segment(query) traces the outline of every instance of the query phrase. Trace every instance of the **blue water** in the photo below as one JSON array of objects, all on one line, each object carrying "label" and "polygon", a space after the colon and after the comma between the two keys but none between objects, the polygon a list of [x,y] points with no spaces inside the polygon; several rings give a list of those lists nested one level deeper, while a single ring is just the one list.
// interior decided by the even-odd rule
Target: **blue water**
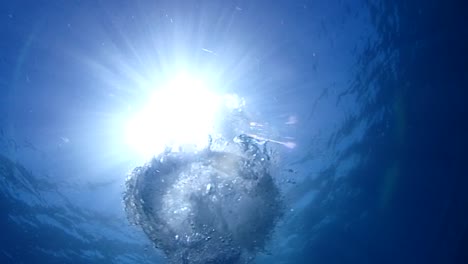
[{"label": "blue water", "polygon": [[275,143],[276,181],[282,192],[284,213],[264,251],[256,253],[255,263],[468,263],[468,181],[467,158],[468,34],[466,23],[466,5],[460,1],[316,1],[1,1],[0,7],[0,263],[167,263],[164,255],[155,248],[138,226],[129,224],[122,200],[127,174],[145,161],[127,146],[123,130],[128,119],[147,99],[159,80],[180,69],[206,74],[215,81],[217,92],[237,94],[245,99],[251,121],[263,125],[260,136],[276,141],[296,143],[294,149]]}]

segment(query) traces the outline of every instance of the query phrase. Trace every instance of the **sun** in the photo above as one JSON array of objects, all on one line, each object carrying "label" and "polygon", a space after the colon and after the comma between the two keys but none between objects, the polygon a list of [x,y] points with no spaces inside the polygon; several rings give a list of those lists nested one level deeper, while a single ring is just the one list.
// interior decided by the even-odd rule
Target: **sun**
[{"label": "sun", "polygon": [[205,148],[209,141],[209,136],[213,133],[216,121],[216,117],[222,103],[222,97],[214,93],[213,89],[207,81],[197,76],[185,73],[180,73],[175,75],[161,87],[157,87],[154,92],[148,99],[147,103],[128,121],[126,128],[126,142],[132,149],[144,157],[149,158],[162,152],[168,148],[175,150],[182,146],[189,147],[196,150]]}]

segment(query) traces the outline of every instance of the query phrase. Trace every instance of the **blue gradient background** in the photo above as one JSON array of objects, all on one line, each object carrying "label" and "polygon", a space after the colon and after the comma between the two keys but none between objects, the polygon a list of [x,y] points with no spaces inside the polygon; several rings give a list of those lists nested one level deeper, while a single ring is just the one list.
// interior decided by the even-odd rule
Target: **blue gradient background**
[{"label": "blue gradient background", "polygon": [[[163,257],[153,249],[141,232],[127,223],[120,199],[127,172],[142,162],[133,155],[124,142],[121,125],[147,97],[153,82],[182,67],[211,72],[221,92],[234,92],[244,97],[258,122],[268,123],[278,141],[293,137],[298,147],[278,153],[284,170],[279,177],[288,209],[266,252],[258,255],[255,263],[468,263],[468,195],[466,100],[468,91],[468,31],[466,25],[466,5],[460,1],[87,1],[1,1],[0,6],[0,227],[0,263],[164,263]],[[286,124],[289,116],[298,117],[295,125]]]}]

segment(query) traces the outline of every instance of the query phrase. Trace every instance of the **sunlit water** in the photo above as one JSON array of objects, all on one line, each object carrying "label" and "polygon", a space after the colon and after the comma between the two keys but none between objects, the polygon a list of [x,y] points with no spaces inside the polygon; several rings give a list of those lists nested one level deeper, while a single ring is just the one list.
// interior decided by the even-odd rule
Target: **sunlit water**
[{"label": "sunlit water", "polygon": [[[467,214],[465,150],[467,146],[463,115],[466,116],[466,33],[463,2],[423,1],[92,1],[4,2],[0,3],[0,206],[1,210],[0,263],[391,263],[467,263]],[[154,160],[138,150],[146,147],[141,133],[132,134],[139,147],[135,148],[128,142],[128,125],[147,105],[155,91],[178,72],[187,72],[210,80],[210,86],[217,94],[243,97],[243,111],[225,118],[219,129],[224,138],[201,150],[179,148],[156,154]],[[152,132],[165,127],[156,121],[173,122],[168,114],[178,112],[177,117],[196,116],[179,112],[178,105],[170,102],[157,112],[162,119],[152,120]],[[176,134],[190,135],[190,128],[174,121],[175,129],[163,135],[170,137]],[[180,102],[201,101],[195,93]]]}]

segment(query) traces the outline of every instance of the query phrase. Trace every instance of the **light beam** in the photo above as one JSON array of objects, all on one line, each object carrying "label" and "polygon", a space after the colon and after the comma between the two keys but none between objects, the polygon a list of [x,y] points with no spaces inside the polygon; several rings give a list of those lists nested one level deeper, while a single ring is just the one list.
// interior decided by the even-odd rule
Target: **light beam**
[{"label": "light beam", "polygon": [[209,135],[213,133],[216,120],[216,115],[222,102],[221,97],[213,93],[209,88],[207,82],[201,79],[188,74],[178,74],[162,87],[155,90],[154,94],[150,97],[147,104],[128,122],[126,131],[127,143],[134,150],[140,154],[148,158],[161,153],[168,147],[175,150],[182,146],[189,146],[195,149],[201,149],[207,146]]}]

